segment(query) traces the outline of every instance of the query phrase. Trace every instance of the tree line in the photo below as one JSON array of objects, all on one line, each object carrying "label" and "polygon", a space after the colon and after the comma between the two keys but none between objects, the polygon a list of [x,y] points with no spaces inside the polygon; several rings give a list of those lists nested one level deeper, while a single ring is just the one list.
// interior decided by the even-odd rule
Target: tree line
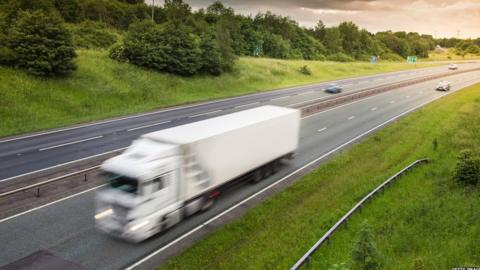
[{"label": "tree line", "polygon": [[231,70],[237,56],[251,56],[292,59],[344,61],[368,61],[372,55],[385,60],[401,60],[410,55],[428,58],[428,52],[438,44],[445,47],[455,47],[459,53],[480,53],[479,40],[435,39],[431,36],[414,33],[385,31],[373,34],[351,22],[343,22],[336,26],[327,27],[321,20],[312,28],[303,27],[290,18],[267,12],[251,16],[242,15],[218,1],[205,8],[194,11],[182,0],[165,0],[163,6],[149,6],[140,0],[0,0],[0,64],[22,68],[33,74],[46,76],[69,73],[74,70],[75,48],[108,48],[113,59],[165,72],[187,76],[198,74],[209,74],[216,75]]}]

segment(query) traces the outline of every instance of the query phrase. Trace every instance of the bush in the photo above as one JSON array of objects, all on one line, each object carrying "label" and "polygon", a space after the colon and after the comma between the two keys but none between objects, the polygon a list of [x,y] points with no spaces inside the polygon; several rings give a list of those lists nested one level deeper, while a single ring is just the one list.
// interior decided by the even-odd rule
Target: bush
[{"label": "bush", "polygon": [[104,24],[105,23],[90,21],[85,21],[81,23],[69,26],[73,38],[72,40],[75,47],[80,48],[84,48],[88,49],[93,48],[108,48],[114,44],[117,40],[117,35],[113,31],[108,29]]},{"label": "bush", "polygon": [[109,57],[115,60],[122,62],[124,62],[128,61],[128,60],[125,55],[125,49],[122,43],[117,43],[110,47],[109,53]]},{"label": "bush", "polygon": [[305,66],[300,67],[299,72],[305,75],[311,75],[312,73],[310,69],[307,65],[303,65]]},{"label": "bush", "polygon": [[405,59],[399,55],[394,53],[388,52],[390,53],[385,53],[381,55],[381,59],[383,60],[390,61],[404,61]]},{"label": "bush", "polygon": [[6,45],[13,53],[14,60],[10,63],[14,63],[15,67],[23,69],[34,75],[43,76],[62,75],[67,74],[76,69],[73,59],[76,55],[68,32],[64,27],[60,18],[52,14],[47,14],[40,10],[32,12],[20,12],[17,19],[10,30],[8,31]]},{"label": "bush", "polygon": [[464,185],[477,185],[480,181],[480,159],[474,156],[473,152],[470,150],[464,150],[458,155],[454,178],[456,179],[456,181]]},{"label": "bush", "polygon": [[327,56],[327,60],[331,61],[342,62],[353,62],[354,60],[353,58],[343,53],[337,53]]},{"label": "bush", "polygon": [[382,269],[382,265],[380,260],[380,256],[376,248],[375,244],[373,240],[373,236],[370,228],[366,222],[364,222],[361,229],[358,234],[356,242],[355,242],[351,252],[352,264],[352,269],[365,270],[371,270]]}]

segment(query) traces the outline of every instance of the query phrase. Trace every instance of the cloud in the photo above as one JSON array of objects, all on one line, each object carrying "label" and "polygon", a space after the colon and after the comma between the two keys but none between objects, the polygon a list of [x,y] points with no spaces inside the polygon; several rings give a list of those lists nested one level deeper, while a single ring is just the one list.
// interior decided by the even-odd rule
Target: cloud
[{"label": "cloud", "polygon": [[[389,30],[398,31],[412,31],[444,37],[454,37],[459,33],[461,37],[480,37],[480,0],[474,0],[353,0],[261,0],[243,0],[239,1],[231,0],[224,0],[223,3],[234,8],[236,12],[246,15],[252,15],[269,10],[277,14],[290,17],[304,26],[311,27],[320,19],[327,25],[335,25],[343,21],[353,21],[361,27],[373,32]],[[215,0],[186,0],[195,10],[209,5]]]}]

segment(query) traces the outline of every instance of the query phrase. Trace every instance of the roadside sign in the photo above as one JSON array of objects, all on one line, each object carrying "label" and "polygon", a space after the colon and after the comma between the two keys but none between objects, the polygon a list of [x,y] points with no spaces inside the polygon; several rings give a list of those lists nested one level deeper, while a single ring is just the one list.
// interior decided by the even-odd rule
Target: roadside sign
[{"label": "roadside sign", "polygon": [[259,56],[262,52],[262,50],[261,45],[259,45],[255,47],[253,51],[253,56]]},{"label": "roadside sign", "polygon": [[407,59],[407,63],[416,63],[417,61],[417,56],[408,56]]},{"label": "roadside sign", "polygon": [[370,61],[371,64],[376,64],[378,61],[378,57],[376,56],[371,56]]}]

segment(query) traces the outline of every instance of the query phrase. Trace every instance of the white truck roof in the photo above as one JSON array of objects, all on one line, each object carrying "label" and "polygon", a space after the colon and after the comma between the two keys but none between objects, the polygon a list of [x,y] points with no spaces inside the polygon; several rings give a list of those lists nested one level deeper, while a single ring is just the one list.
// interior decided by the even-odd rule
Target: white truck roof
[{"label": "white truck roof", "polygon": [[225,133],[237,129],[248,126],[282,116],[298,110],[288,108],[268,105],[251,109],[233,113],[188,124],[154,132],[142,135],[141,137],[160,142],[167,142],[182,145],[187,144]]}]

